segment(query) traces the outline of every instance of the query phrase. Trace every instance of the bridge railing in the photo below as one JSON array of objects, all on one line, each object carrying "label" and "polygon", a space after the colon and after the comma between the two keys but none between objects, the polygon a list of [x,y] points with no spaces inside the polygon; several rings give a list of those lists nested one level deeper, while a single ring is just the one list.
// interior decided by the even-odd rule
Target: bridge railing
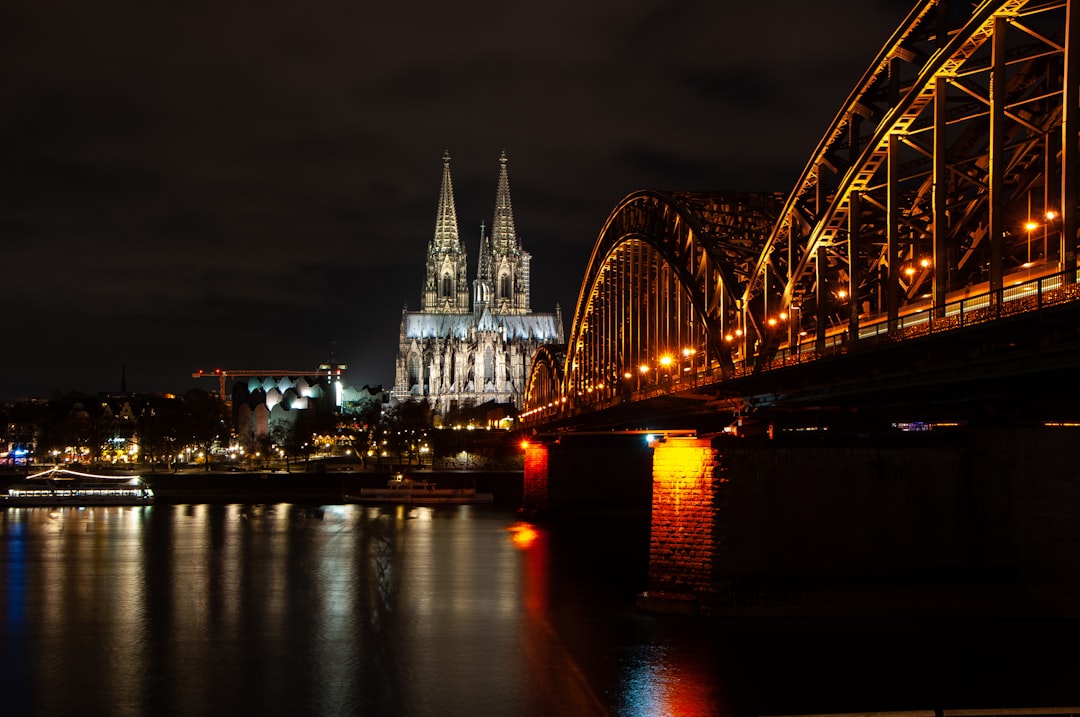
[{"label": "bridge railing", "polygon": [[[995,291],[986,291],[962,297],[945,304],[943,312],[935,312],[929,301],[914,305],[897,319],[895,327],[891,332],[887,318],[879,317],[859,325],[858,344],[902,341],[925,335],[954,330],[1040,309],[1050,306],[1080,300],[1080,287],[1077,270],[1068,271],[1013,281],[1010,285]],[[819,354],[815,340],[801,342],[794,348],[783,346],[765,369],[779,368],[847,352],[853,348],[849,331],[844,327],[827,335],[823,352]]]}]

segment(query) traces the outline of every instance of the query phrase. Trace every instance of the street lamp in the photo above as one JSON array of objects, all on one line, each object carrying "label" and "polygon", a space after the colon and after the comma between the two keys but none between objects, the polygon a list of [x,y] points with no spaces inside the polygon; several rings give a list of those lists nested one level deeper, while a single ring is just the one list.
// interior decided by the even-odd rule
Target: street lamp
[{"label": "street lamp", "polygon": [[1027,261],[1024,265],[1024,268],[1030,268],[1032,265],[1032,232],[1039,227],[1038,223],[1033,221],[1029,218],[1024,227],[1027,234]]}]

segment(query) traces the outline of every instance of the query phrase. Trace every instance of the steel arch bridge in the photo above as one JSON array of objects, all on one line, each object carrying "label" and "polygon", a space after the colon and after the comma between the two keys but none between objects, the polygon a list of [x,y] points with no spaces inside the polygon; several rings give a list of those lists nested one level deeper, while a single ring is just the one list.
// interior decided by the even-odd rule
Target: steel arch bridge
[{"label": "steel arch bridge", "polygon": [[878,54],[828,128],[791,192],[785,195],[636,192],[623,199],[610,214],[596,242],[582,283],[561,371],[549,351],[534,361],[522,418],[542,421],[554,411],[593,409],[673,391],[677,385],[711,383],[857,348],[864,343],[892,341],[1076,298],[1080,74],[1076,11],[1068,0],[985,0],[976,5],[958,0],[920,1]]}]

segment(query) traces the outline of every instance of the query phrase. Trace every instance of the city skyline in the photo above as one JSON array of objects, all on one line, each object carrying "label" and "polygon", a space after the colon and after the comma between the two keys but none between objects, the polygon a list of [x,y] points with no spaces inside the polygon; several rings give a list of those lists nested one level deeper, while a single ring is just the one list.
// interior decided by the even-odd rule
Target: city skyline
[{"label": "city skyline", "polygon": [[513,163],[517,231],[533,256],[533,304],[547,308],[560,305],[568,327],[593,241],[618,200],[636,189],[789,191],[815,144],[859,77],[910,8],[910,3],[835,1],[810,6],[793,1],[757,7],[641,2],[582,7],[549,3],[514,10],[481,4],[427,10],[321,3],[298,15],[286,4],[261,4],[256,14],[209,5],[172,12],[133,4],[114,16],[77,6],[56,18],[38,4],[20,1],[6,24],[15,60],[0,70],[11,93],[0,120],[8,154],[0,172],[7,273],[2,295],[12,311],[0,372],[0,399],[67,392],[117,391],[154,392],[216,387],[190,375],[195,369],[310,369],[330,359],[349,365],[348,384],[391,386],[402,305],[418,308],[424,253],[434,230],[442,153],[452,155],[461,235],[474,258],[482,222],[490,227],[500,151]]}]

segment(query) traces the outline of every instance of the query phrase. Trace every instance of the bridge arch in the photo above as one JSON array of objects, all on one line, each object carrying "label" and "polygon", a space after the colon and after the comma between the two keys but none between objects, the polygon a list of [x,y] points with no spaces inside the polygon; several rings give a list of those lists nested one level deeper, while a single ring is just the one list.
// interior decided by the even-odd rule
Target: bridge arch
[{"label": "bridge arch", "polygon": [[[1075,281],[1077,227],[1076,117],[1066,119],[1061,108],[1078,104],[1077,50],[1070,47],[1076,21],[1067,4],[1018,0],[983,0],[972,9],[966,2],[920,1],[878,54],[828,128],[787,199],[757,259],[744,296],[753,323],[767,332],[757,363],[767,363],[781,347],[798,352],[800,340],[819,353],[838,342],[898,332],[900,319],[922,311],[944,319],[948,303],[979,288],[999,298],[1011,275],[1063,273],[1065,282]],[[766,327],[782,312],[794,319],[771,332]]]},{"label": "bridge arch", "polygon": [[641,191],[628,195],[612,210],[595,244],[579,294],[566,353],[561,398],[571,405],[601,408],[650,392],[665,393],[661,383],[689,375],[706,382],[854,350],[862,343],[892,342],[981,320],[1023,308],[1028,294],[1055,291],[1071,296],[1076,285],[1080,190],[1080,23],[1067,0],[982,0],[973,5],[952,0],[920,0],[886,43],[840,109],[789,194],[717,194]]},{"label": "bridge arch", "polygon": [[659,388],[688,374],[709,370],[722,373],[733,366],[733,348],[744,327],[740,301],[754,258],[758,255],[783,199],[781,195],[749,193],[720,195],[639,191],[625,197],[610,214],[595,244],[580,291],[566,354],[563,393],[571,406],[624,400],[629,394]]},{"label": "bridge arch", "polygon": [[565,346],[557,343],[539,346],[532,360],[523,402],[525,408],[522,417],[536,420],[561,408],[563,401],[563,377],[565,362]]}]

